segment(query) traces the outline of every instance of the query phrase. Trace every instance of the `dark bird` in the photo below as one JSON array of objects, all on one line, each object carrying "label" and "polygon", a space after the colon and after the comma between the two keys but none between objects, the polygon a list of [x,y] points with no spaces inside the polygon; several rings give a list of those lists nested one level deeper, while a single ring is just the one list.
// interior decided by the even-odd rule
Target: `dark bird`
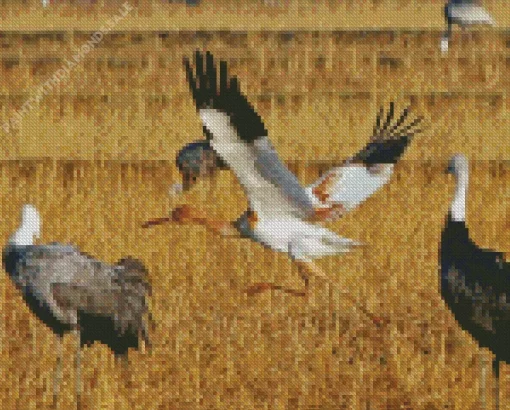
[{"label": "dark bird", "polygon": [[172,195],[184,192],[188,190],[200,179],[206,177],[212,177],[218,169],[229,169],[226,165],[211,147],[208,140],[200,140],[188,144],[179,151],[176,157],[176,163],[182,179],[182,183],[173,184],[170,190],[170,194]]},{"label": "dark bird", "polygon": [[477,0],[449,0],[444,9],[444,14],[447,28],[441,39],[441,52],[447,52],[449,47],[449,43],[452,33],[453,25],[455,24],[459,25],[462,29],[472,25],[488,25],[493,26],[495,23],[493,19],[485,9],[481,6]]},{"label": "dark bird", "polygon": [[496,404],[499,400],[499,362],[510,363],[510,263],[505,262],[503,253],[480,248],[471,240],[466,222],[466,201],[469,179],[469,167],[467,159],[463,154],[457,154],[451,160],[447,171],[455,175],[456,183],[455,193],[441,238],[440,255],[441,293],[444,300],[463,329],[470,333],[480,346],[488,348],[494,353],[493,369],[497,381]]},{"label": "dark bird", "polygon": [[64,333],[73,332],[77,338],[76,361],[76,389],[77,401],[79,405],[81,392],[80,377],[80,352],[83,345],[89,345],[97,341],[106,344],[117,357],[125,356],[130,348],[139,348],[139,344],[142,340],[149,346],[147,322],[150,318],[146,299],[151,294],[151,287],[147,279],[147,270],[139,260],[130,257],[119,260],[114,266],[92,258],[71,245],[55,243],[37,245],[33,242],[40,236],[41,220],[37,209],[31,205],[24,205],[21,214],[21,224],[3,249],[3,266],[16,286],[20,290],[25,301],[33,313],[54,332],[58,340],[58,356],[54,379],[54,404],[57,403],[62,370],[62,341]]},{"label": "dark bird", "polygon": [[[147,222],[145,226],[171,221],[201,224],[219,234],[249,238],[273,250],[287,253],[298,268],[305,282],[305,291],[284,290],[295,295],[306,295],[309,276],[326,277],[320,268],[314,264],[313,259],[347,252],[361,244],[350,239],[344,238],[315,223],[338,218],[356,207],[389,181],[394,165],[412,139],[422,118],[407,121],[409,109],[405,109],[395,121],[393,103],[388,113],[380,111],[372,138],[365,148],[341,165],[330,170],[308,187],[302,187],[297,179],[281,161],[269,139],[263,121],[241,91],[237,78],[228,76],[226,62],[220,61],[219,74],[210,52],[205,57],[197,51],[194,71],[188,60],[184,61],[189,85],[199,115],[204,126],[210,147],[235,174],[244,190],[249,202],[248,210],[235,221],[217,221],[209,219],[206,215],[188,206],[177,207],[170,217]],[[265,283],[256,285],[247,290],[250,294],[269,289],[284,289],[280,286]]]}]

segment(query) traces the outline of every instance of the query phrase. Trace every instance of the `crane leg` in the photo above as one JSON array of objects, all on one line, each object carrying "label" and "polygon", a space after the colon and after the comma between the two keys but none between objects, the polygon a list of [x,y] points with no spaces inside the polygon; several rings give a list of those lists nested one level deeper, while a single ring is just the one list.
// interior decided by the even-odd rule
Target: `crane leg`
[{"label": "crane leg", "polygon": [[481,409],[485,410],[487,407],[486,399],[487,375],[487,368],[488,362],[485,356],[486,355],[482,355],[480,363],[481,367],[481,372],[480,383],[479,388],[480,402]]},{"label": "crane leg", "polygon": [[76,406],[77,410],[81,408],[81,335],[79,327],[73,331],[76,336],[77,344],[75,360],[75,386]]},{"label": "crane leg", "polygon": [[294,296],[298,296],[307,297],[308,291],[308,279],[305,279],[305,289],[301,291],[301,290],[286,288],[280,285],[276,285],[272,283],[266,282],[261,283],[257,283],[247,288],[245,292],[250,296],[269,290],[278,290],[290,294]]},{"label": "crane leg", "polygon": [[[298,261],[294,261],[297,265],[302,277],[306,280],[311,276],[315,276],[324,280],[329,281],[328,277],[322,270],[319,266],[312,262]],[[377,326],[380,326],[384,321],[383,319],[372,314],[366,307],[361,304],[347,291],[341,290],[340,292],[359,310],[367,317]]]},{"label": "crane leg", "polygon": [[253,285],[246,289],[246,293],[250,296],[270,290],[276,290],[293,295],[294,296],[308,297],[309,277],[310,272],[305,269],[301,268],[301,264],[305,264],[305,262],[295,261],[298,267],[301,276],[304,281],[304,290],[299,290],[287,288],[280,285],[276,285],[272,283],[265,282],[261,283],[257,283]]},{"label": "crane leg", "polygon": [[54,373],[53,384],[53,403],[52,407],[55,408],[57,407],[61,380],[62,378],[63,341],[63,337],[59,335],[57,337],[57,359]]},{"label": "crane leg", "polygon": [[500,365],[498,360],[494,358],[493,362],[493,366],[494,382],[495,383],[494,388],[494,404],[495,402],[494,409],[499,410],[500,381],[499,379]]}]

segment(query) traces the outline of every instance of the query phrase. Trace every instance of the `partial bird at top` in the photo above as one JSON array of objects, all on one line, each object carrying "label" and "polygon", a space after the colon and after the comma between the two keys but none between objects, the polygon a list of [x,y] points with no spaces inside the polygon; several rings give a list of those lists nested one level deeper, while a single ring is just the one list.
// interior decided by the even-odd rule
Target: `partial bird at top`
[{"label": "partial bird at top", "polygon": [[449,44],[452,34],[453,24],[457,24],[463,29],[468,26],[473,25],[489,25],[493,26],[495,23],[493,19],[487,11],[481,6],[477,0],[449,0],[444,8],[444,12],[447,28],[441,39],[441,43],[440,47],[442,52],[445,53],[449,50]]},{"label": "partial bird at top", "polygon": [[[361,244],[341,236],[315,223],[337,218],[357,206],[387,182],[392,174],[394,164],[402,154],[414,135],[421,118],[408,122],[409,109],[405,109],[395,122],[393,103],[385,116],[382,110],[379,114],[372,138],[365,148],[338,167],[333,168],[311,185],[303,189],[297,179],[281,161],[267,136],[267,132],[261,118],[240,90],[237,78],[228,76],[226,62],[220,61],[218,71],[212,55],[208,52],[205,57],[197,51],[194,71],[188,60],[184,61],[189,85],[200,117],[205,128],[209,146],[236,175],[248,199],[248,210],[235,221],[214,221],[202,213],[188,206],[177,207],[169,217],[147,222],[144,226],[171,221],[200,224],[222,235],[247,237],[276,251],[287,253],[297,266],[305,282],[305,292],[284,290],[294,294],[306,295],[309,275],[325,277],[324,273],[311,261],[316,258],[347,252]],[[271,289],[284,289],[272,284],[259,284],[248,289],[248,293]]]}]

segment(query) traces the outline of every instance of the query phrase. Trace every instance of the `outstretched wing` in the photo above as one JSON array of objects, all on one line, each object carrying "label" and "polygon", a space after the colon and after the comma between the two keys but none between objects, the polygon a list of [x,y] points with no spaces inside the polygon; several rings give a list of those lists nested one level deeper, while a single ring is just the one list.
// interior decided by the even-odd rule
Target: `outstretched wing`
[{"label": "outstretched wing", "polygon": [[396,121],[394,115],[394,103],[392,102],[385,116],[383,107],[379,112],[370,142],[360,151],[341,165],[330,170],[305,189],[307,193],[315,206],[327,208],[337,204],[341,205],[344,213],[355,208],[388,182],[393,172],[393,166],[402,155],[416,133],[422,132],[416,127],[422,122],[422,117],[418,117],[410,121],[407,119],[411,108],[404,109]]},{"label": "outstretched wing", "polygon": [[267,137],[267,132],[259,115],[240,90],[237,78],[228,76],[226,62],[220,61],[219,80],[216,66],[211,53],[206,52],[204,68],[204,55],[196,51],[194,71],[188,59],[184,59],[188,83],[207,136],[213,148],[221,158],[232,169],[247,195],[251,209],[259,213],[290,213],[306,218],[314,213],[311,201],[297,179],[283,163]]}]

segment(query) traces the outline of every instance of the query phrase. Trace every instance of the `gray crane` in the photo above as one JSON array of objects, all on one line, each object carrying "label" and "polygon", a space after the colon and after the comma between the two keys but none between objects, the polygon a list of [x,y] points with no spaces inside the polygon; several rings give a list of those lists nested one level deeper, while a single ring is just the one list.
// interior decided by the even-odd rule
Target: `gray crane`
[{"label": "gray crane", "polygon": [[146,300],[151,293],[151,287],[147,279],[147,270],[139,260],[129,257],[119,260],[115,265],[107,264],[79,251],[75,246],[56,243],[41,245],[34,244],[35,239],[39,238],[41,230],[41,219],[36,207],[27,204],[22,207],[20,226],[10,238],[3,250],[3,266],[16,286],[21,292],[25,301],[33,313],[54,332],[58,341],[58,354],[54,377],[53,402],[57,404],[62,372],[62,345],[63,335],[69,331],[77,336],[76,363],[76,402],[79,407],[81,394],[80,371],[80,353],[83,345],[89,345],[97,341],[106,344],[117,357],[126,357],[129,348],[138,348],[142,339],[149,347],[148,324],[151,319]]},{"label": "gray crane", "polygon": [[447,52],[449,47],[449,41],[452,34],[453,24],[457,24],[462,28],[472,25],[489,25],[493,26],[495,23],[493,19],[487,11],[480,5],[478,0],[449,0],[444,9],[444,14],[447,25],[447,28],[442,37],[440,48],[443,53]]}]

